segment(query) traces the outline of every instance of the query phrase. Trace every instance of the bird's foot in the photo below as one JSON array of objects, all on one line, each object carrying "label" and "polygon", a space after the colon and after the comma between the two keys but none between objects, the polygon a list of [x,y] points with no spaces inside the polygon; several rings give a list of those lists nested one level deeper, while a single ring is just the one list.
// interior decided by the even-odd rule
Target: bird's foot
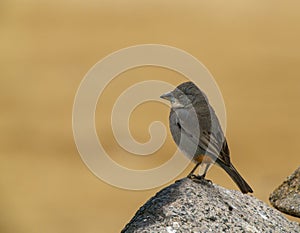
[{"label": "bird's foot", "polygon": [[190,179],[195,179],[196,177],[196,175],[192,174],[190,174],[186,177]]},{"label": "bird's foot", "polygon": [[187,177],[194,180],[194,179],[199,180],[203,180],[204,178],[204,177],[202,174],[201,176],[199,175],[189,174]]},{"label": "bird's foot", "polygon": [[207,179],[205,179],[205,175],[199,175],[189,174],[187,177],[195,181],[199,181],[197,182],[205,180],[206,181],[211,184],[212,184],[212,181]]}]

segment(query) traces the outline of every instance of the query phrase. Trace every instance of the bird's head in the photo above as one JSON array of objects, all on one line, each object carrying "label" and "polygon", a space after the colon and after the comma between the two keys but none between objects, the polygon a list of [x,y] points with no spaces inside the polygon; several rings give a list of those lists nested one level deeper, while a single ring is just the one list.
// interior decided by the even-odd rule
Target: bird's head
[{"label": "bird's head", "polygon": [[196,85],[192,82],[185,82],[176,87],[174,90],[164,94],[159,97],[170,101],[171,105],[173,109],[194,107],[193,106],[194,103],[199,100],[199,95],[203,100],[204,95]]}]

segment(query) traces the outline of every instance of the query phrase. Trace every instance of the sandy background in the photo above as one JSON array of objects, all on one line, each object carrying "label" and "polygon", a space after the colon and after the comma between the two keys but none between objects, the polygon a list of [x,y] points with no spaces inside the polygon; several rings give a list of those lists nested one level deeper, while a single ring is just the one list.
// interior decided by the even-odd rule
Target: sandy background
[{"label": "sandy background", "polygon": [[[119,232],[130,219],[140,205],[159,190],[137,191],[121,190],[104,183],[93,175],[80,159],[73,140],[71,120],[73,100],[77,89],[84,75],[97,61],[114,51],[132,45],[147,43],[167,44],[185,50],[203,62],[214,76],[223,94],[227,109],[228,123],[227,135],[232,154],[232,161],[253,187],[255,196],[267,202],[269,193],[299,166],[300,110],[300,18],[298,1],[213,1],[147,1],[91,1],[87,2],[73,1],[16,1],[1,0],[0,5],[0,101],[1,105],[0,124],[0,232],[60,233],[73,232]],[[166,160],[175,147],[169,135],[165,145],[158,153],[144,160],[125,152],[114,141],[109,123],[111,107],[120,92],[139,80],[156,79],[179,83],[185,78],[173,72],[157,68],[140,68],[120,75],[108,88],[99,102],[97,110],[97,128],[101,141],[114,160],[129,167],[152,167]],[[132,116],[130,127],[135,138],[142,142],[150,139],[146,129],[151,121],[158,120],[167,122],[168,109],[160,104],[150,103],[136,110]],[[237,188],[220,168],[212,168],[207,176],[215,182],[229,188]],[[188,174],[188,169],[179,178]]]}]

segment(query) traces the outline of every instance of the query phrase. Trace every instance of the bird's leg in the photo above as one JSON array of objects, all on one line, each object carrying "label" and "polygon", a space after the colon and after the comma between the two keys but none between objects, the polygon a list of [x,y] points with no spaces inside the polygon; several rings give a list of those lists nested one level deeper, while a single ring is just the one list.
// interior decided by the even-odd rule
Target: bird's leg
[{"label": "bird's leg", "polygon": [[193,175],[194,172],[201,163],[197,163],[193,169],[192,170],[187,177],[190,178],[196,177]]},{"label": "bird's leg", "polygon": [[203,174],[197,177],[197,178],[202,179],[204,179],[208,170],[208,169],[210,165],[211,164],[207,163]]}]

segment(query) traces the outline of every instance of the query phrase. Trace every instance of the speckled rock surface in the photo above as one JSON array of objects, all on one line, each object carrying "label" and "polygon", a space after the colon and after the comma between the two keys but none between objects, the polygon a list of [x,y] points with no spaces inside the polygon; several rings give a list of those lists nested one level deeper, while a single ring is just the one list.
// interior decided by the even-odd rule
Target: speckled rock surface
[{"label": "speckled rock surface", "polygon": [[271,194],[269,199],[272,205],[279,210],[285,213],[296,217],[300,217],[300,167],[290,176]]},{"label": "speckled rock surface", "polygon": [[142,206],[131,220],[122,231],[128,233],[134,232],[145,233],[152,233],[157,232],[161,233],[198,232],[273,232],[287,233],[300,232],[300,224],[287,220],[280,212],[266,205],[266,204],[252,196],[243,194],[238,191],[228,190],[204,180],[195,181],[188,178],[184,178],[165,188],[159,192]]}]

